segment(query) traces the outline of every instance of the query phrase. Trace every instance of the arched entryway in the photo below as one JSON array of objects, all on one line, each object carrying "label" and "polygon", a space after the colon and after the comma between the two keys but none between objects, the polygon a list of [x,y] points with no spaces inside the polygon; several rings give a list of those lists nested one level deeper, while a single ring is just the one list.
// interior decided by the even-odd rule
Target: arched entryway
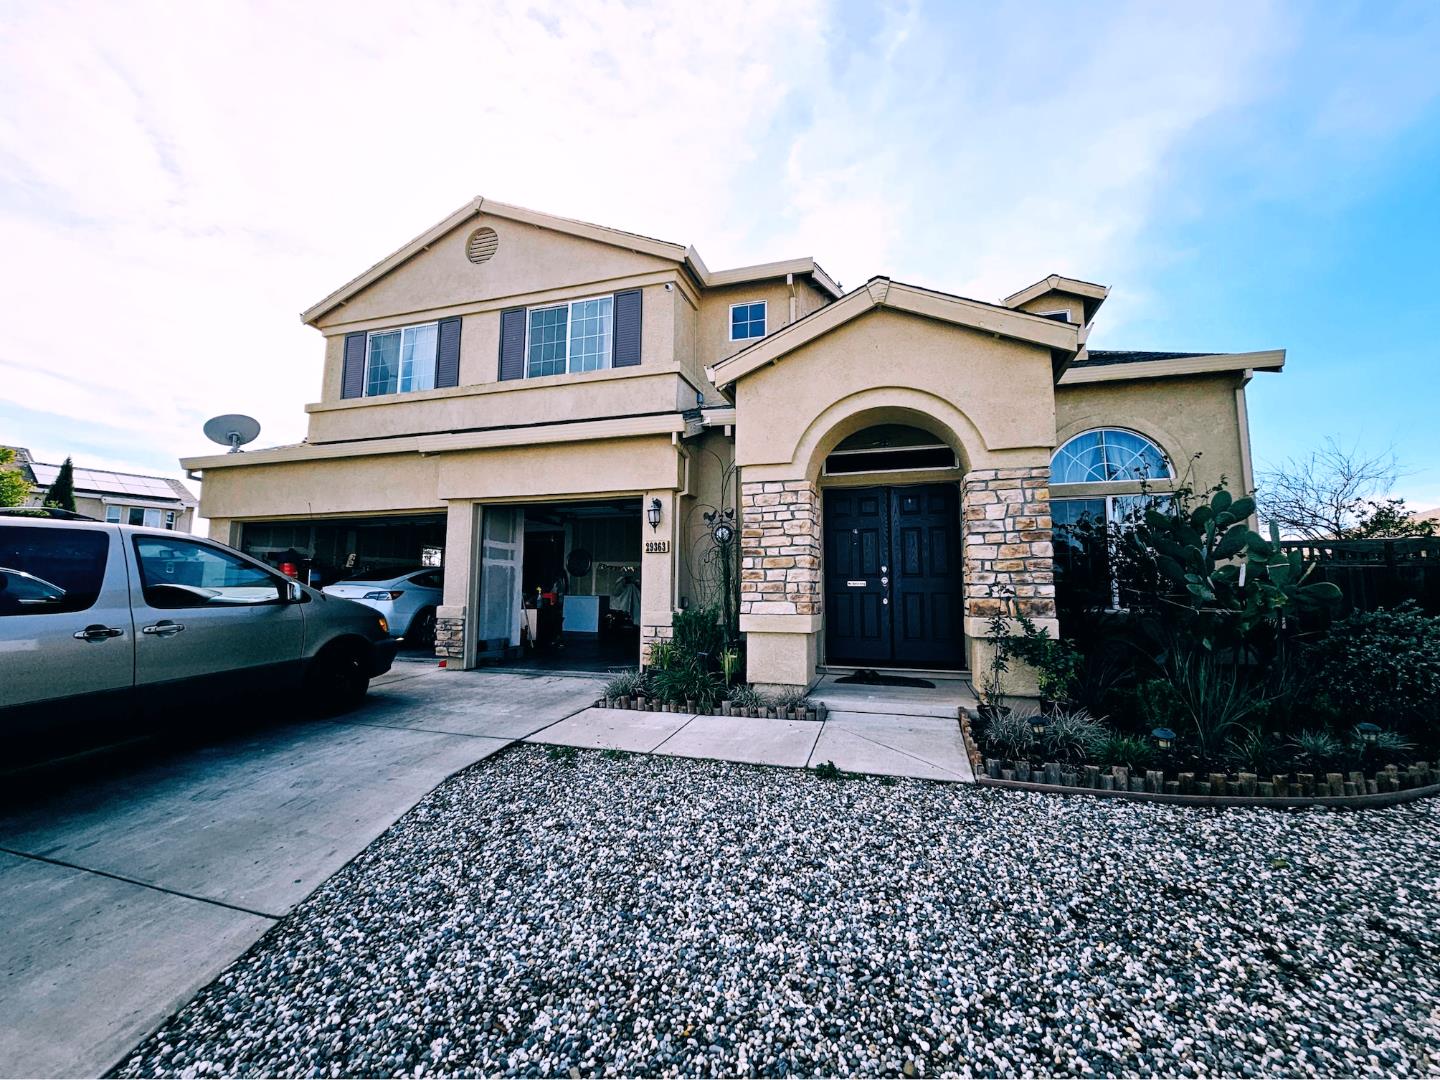
[{"label": "arched entryway", "polygon": [[940,669],[957,669],[965,667],[960,480],[962,473],[959,454],[943,437],[914,422],[873,424],[841,439],[825,457],[820,471],[824,631],[823,656],[827,665]]}]

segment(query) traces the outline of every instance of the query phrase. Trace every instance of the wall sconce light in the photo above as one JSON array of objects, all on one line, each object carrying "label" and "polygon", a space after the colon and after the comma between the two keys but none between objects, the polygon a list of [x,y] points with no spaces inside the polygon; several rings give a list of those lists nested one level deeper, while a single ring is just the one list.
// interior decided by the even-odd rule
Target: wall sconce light
[{"label": "wall sconce light", "polygon": [[652,530],[657,530],[661,522],[662,512],[662,502],[657,498],[653,498],[647,510],[647,519]]}]

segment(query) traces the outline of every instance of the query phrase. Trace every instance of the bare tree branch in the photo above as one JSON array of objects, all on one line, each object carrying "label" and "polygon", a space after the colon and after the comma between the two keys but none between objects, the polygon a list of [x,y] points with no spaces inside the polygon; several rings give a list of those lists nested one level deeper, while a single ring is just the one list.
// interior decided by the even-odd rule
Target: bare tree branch
[{"label": "bare tree branch", "polygon": [[1402,471],[1392,448],[1375,455],[1363,454],[1357,446],[1345,447],[1334,436],[1326,438],[1323,446],[1303,458],[1292,458],[1260,474],[1257,497],[1261,519],[1276,524],[1283,535],[1308,539],[1341,539],[1367,514],[1374,502],[1389,494]]}]

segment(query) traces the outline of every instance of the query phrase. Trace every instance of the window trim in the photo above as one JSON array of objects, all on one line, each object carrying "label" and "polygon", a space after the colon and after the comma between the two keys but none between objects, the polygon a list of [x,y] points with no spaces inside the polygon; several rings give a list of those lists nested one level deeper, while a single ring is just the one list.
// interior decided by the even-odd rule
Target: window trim
[{"label": "window trim", "polygon": [[[586,375],[613,370],[614,342],[614,302],[615,292],[566,299],[525,307],[525,338],[523,350],[523,379],[556,378],[566,376]],[[606,299],[611,300],[611,327],[609,348],[601,367],[584,371],[571,371],[571,328],[573,324],[573,305]],[[565,370],[547,375],[530,375],[531,317],[533,312],[557,310],[563,307],[567,312],[565,343]]]},{"label": "window trim", "polygon": [[[761,299],[733,303],[729,306],[728,325],[729,340],[733,342],[740,341],[755,341],[768,336],[768,300]],[[764,317],[762,331],[759,335],[748,335],[744,337],[735,337],[734,309],[741,307],[752,307],[758,304],[764,309]],[[754,320],[746,320],[748,324]]]},{"label": "window trim", "polygon": [[366,331],[364,368],[362,374],[362,388],[361,399],[422,392],[432,388],[400,390],[399,357],[397,354],[396,390],[383,394],[370,394],[371,343],[374,336],[384,334],[399,333],[401,337],[401,348],[403,352],[403,335],[405,330],[420,329],[432,326],[436,328],[434,365],[438,371],[439,345],[439,319],[415,324],[407,324]]},{"label": "window trim", "polygon": [[1055,316],[1064,316],[1064,322],[1068,324],[1074,325],[1071,312],[1068,308],[1045,311],[1036,311],[1032,313],[1038,317],[1055,320]]},{"label": "window trim", "polygon": [[[1093,485],[1132,485],[1150,483],[1173,483],[1176,479],[1175,468],[1170,455],[1156,439],[1138,430],[1111,424],[1087,428],[1067,438],[1052,451],[1050,462],[1052,487],[1066,488]],[[1141,477],[1129,477],[1101,480],[1055,480],[1054,475],[1055,461],[1063,450],[1074,442],[1086,436],[1110,431],[1119,432],[1141,439],[1156,450],[1162,459],[1166,470],[1164,475]]]}]

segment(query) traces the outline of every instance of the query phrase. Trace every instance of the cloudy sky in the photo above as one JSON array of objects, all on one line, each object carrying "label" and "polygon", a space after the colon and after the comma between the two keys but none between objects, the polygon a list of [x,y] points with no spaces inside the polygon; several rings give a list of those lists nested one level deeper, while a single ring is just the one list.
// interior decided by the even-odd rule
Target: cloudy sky
[{"label": "cloudy sky", "polygon": [[176,474],[176,457],[208,450],[199,425],[216,412],[247,411],[263,423],[262,445],[304,436],[303,404],[319,397],[321,340],[296,313],[477,194],[695,245],[712,268],[811,253],[848,287],[875,273],[992,300],[1055,270],[1112,286],[1092,346],[1224,351],[1288,347],[1287,372],[1252,383],[1253,442],[1260,465],[1304,452],[1330,434],[1373,453],[1392,446],[1409,470],[1398,488],[1414,506],[1440,506],[1440,271],[1440,3],[1176,4],[843,4],[798,0],[772,5],[616,3],[143,3],[0,0],[0,291],[8,332],[0,341],[0,442],[30,446],[40,458]]}]

